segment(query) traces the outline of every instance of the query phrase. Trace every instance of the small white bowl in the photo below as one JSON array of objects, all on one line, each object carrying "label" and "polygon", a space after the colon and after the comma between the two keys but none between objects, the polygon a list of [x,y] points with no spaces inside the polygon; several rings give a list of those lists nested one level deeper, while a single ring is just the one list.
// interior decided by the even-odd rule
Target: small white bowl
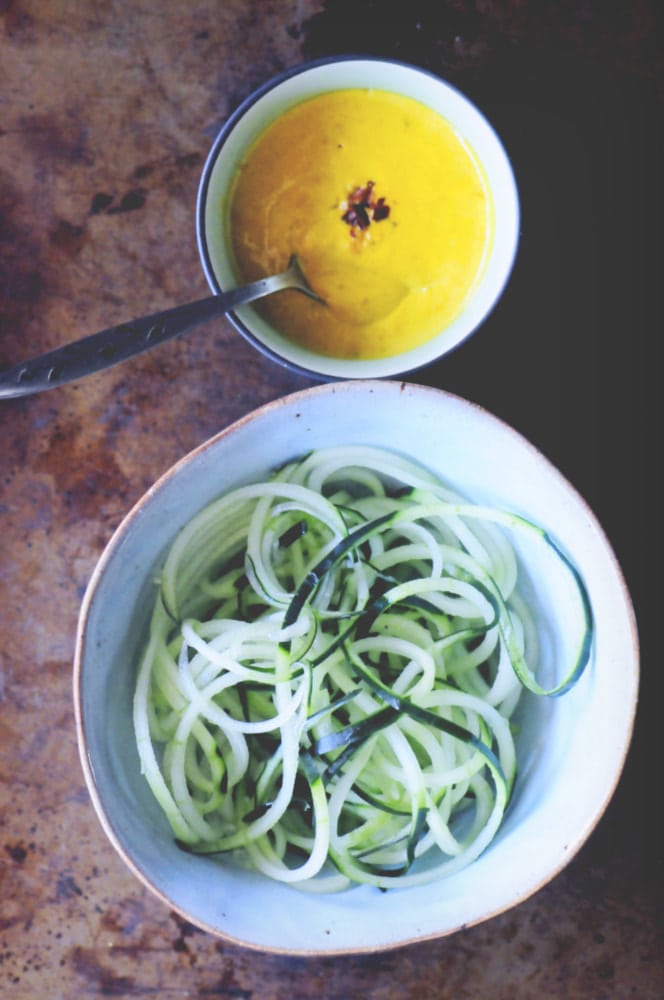
[{"label": "small white bowl", "polygon": [[425,344],[403,353],[373,360],[344,360],[320,355],[288,339],[258,314],[252,306],[246,306],[229,316],[239,332],[265,355],[291,368],[322,379],[376,378],[387,377],[420,368],[452,350],[477,329],[497,302],[511,273],[519,237],[519,205],[516,184],[508,157],[494,130],[476,107],[456,89],[433,74],[416,67],[393,61],[368,58],[341,57],[302,65],[267,82],[244,101],[221,128],[208,157],[199,187],[197,209],[197,238],[202,263],[209,285],[215,293],[235,287],[238,283],[231,252],[227,217],[221,209],[228,204],[232,183],[249,148],[270,123],[292,107],[309,98],[328,92],[348,88],[384,90],[414,99],[440,113],[472,149],[483,167],[493,202],[494,216],[493,238],[484,272],[461,313],[444,329]]},{"label": "small white bowl", "polygon": [[[168,905],[192,923],[223,938],[258,949],[300,954],[372,951],[443,935],[486,919],[521,902],[545,884],[571,860],[601,817],[616,786],[630,741],[638,690],[638,646],[632,607],[616,558],[591,511],[560,473],[519,434],[482,409],[442,391],[390,381],[355,381],[317,386],[265,406],[229,427],[180,461],[153,486],[119,526],[96,567],[82,605],[76,643],[74,689],[80,755],[92,801],[110,841],[136,876]],[[515,793],[495,841],[473,865],[431,885],[383,893],[363,886],[330,896],[307,894],[213,858],[184,853],[176,846],[170,829],[141,774],[133,735],[131,707],[137,664],[154,598],[154,576],[180,528],[216,497],[315,447],[370,443],[412,456],[471,498],[522,513],[542,525],[573,558],[587,585],[595,623],[594,657],[576,687],[560,698],[530,698],[518,742],[519,772]],[[523,554],[535,614],[553,620],[546,659],[565,663],[571,639],[555,586],[528,553]]]}]

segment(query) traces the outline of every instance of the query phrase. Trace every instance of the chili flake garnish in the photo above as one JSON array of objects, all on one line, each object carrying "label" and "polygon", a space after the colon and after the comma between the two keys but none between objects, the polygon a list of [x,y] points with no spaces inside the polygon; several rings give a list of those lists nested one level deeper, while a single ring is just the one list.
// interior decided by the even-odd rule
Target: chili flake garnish
[{"label": "chili flake garnish", "polygon": [[391,208],[387,205],[384,197],[376,198],[374,190],[375,182],[369,180],[365,186],[358,186],[351,192],[341,207],[345,209],[341,219],[351,227],[351,235],[356,236],[358,231],[363,232],[370,226],[371,222],[378,222],[388,218]]}]

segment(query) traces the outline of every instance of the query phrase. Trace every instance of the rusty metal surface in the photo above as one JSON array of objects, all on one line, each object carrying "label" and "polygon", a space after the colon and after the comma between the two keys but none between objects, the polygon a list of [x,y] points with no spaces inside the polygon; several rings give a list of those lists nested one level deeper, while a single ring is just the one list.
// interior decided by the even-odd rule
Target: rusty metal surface
[{"label": "rusty metal surface", "polygon": [[657,731],[662,690],[659,646],[661,527],[662,134],[662,14],[656,0],[621,5],[596,2],[413,2],[390,5],[360,0],[133,2],[6,0],[0,4],[0,364],[6,365],[102,327],[206,294],[192,223],[198,177],[215,129],[253,86],[301,59],[345,51],[373,52],[420,63],[458,84],[485,109],[512,155],[523,202],[523,240],[510,287],[483,329],[449,359],[413,377],[474,399],[513,424],[559,465],[595,509],[616,549],[635,601],[643,652],[643,690],[632,754],[610,809],[582,852],[556,880],[516,910],[449,938],[381,955],[313,960],[252,954],[215,940],[186,924],[140,887],[108,845],[90,804],[77,758],[71,692],[73,641],[80,598],[101,549],[128,508],[174,460],[255,406],[308,384],[257,355],[223,319],[110,371],[64,388],[0,406],[0,978],[2,996],[21,998],[89,996],[227,997],[654,998],[664,995],[662,951],[662,754]]}]

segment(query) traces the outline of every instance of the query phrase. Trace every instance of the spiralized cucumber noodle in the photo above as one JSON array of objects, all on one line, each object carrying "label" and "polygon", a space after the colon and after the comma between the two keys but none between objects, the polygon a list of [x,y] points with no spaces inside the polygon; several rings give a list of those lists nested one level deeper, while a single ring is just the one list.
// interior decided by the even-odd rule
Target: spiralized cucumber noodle
[{"label": "spiralized cucumber noodle", "polygon": [[[138,669],[133,712],[140,766],[180,845],[185,851],[228,856],[271,877],[311,891],[336,891],[361,882],[382,889],[417,885],[457,871],[477,858],[492,841],[503,819],[517,772],[512,718],[524,689],[538,695],[561,695],[576,682],[591,655],[592,619],[584,584],[572,562],[543,529],[517,515],[469,503],[424,469],[398,455],[375,448],[354,446],[316,450],[261,482],[237,488],[201,511],[178,535],[161,570],[146,648]],[[534,621],[517,588],[520,567],[510,537],[516,532],[549,549],[569,575],[578,608],[578,653],[554,686],[543,687],[537,679],[538,637]]]}]

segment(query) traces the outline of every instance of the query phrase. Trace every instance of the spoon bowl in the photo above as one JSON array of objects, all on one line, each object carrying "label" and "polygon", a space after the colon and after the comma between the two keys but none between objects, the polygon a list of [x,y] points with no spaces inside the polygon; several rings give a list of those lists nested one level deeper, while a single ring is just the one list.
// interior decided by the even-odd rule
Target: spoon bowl
[{"label": "spoon bowl", "polygon": [[[214,141],[201,176],[197,207],[197,236],[202,265],[210,287],[218,292],[237,281],[242,265],[237,252],[238,240],[234,225],[234,200],[241,177],[249,172],[252,155],[270,128],[315,100],[343,92],[353,94],[359,118],[365,96],[380,93],[419,104],[445,122],[465,149],[471,150],[488,195],[487,208],[491,214],[491,230],[482,265],[457,314],[453,312],[419,342],[417,333],[399,342],[392,332],[413,299],[415,315],[420,315],[420,295],[442,278],[440,300],[445,301],[447,276],[455,274],[456,259],[442,272],[436,259],[435,271],[425,280],[421,261],[415,270],[397,254],[381,252],[386,244],[381,234],[379,279],[360,269],[360,253],[347,252],[344,239],[334,240],[317,209],[308,217],[306,233],[286,220],[269,247],[270,252],[289,253],[288,236],[293,233],[306,270],[329,306],[320,325],[309,310],[297,309],[299,329],[295,331],[285,299],[268,310],[248,306],[233,312],[230,318],[239,333],[270,360],[321,381],[392,377],[424,367],[455,349],[485,321],[509,280],[519,238],[519,202],[515,180],[507,154],[489,122],[465,96],[436,75],[415,66],[381,58],[342,56],[306,63],[266,82],[249,96],[227,119]],[[343,148],[349,182],[379,181],[382,164],[379,157],[356,177],[350,150],[342,124],[336,123],[333,148],[308,142],[307,156],[320,156],[324,174],[331,154]],[[308,195],[307,178],[316,174],[316,163],[294,153],[284,188]],[[255,199],[255,210],[270,216],[273,211],[270,196],[281,181],[275,164],[261,162],[269,181],[266,200]],[[347,276],[342,290],[333,295],[316,273],[341,264]],[[388,315],[396,317],[393,326],[354,351],[354,338],[362,339],[368,326]],[[365,292],[374,296],[378,287],[384,288],[387,268],[395,271],[396,285],[383,300],[364,302]],[[340,309],[347,326],[333,346],[324,329]],[[417,144],[404,155],[403,171],[410,174],[422,148]],[[338,216],[344,203],[337,200],[343,192],[335,187],[327,207]],[[395,202],[388,220],[379,225],[396,228],[400,223]],[[377,227],[369,235],[372,248],[379,246]],[[410,217],[427,218],[420,204]],[[426,252],[427,231],[424,223],[421,240]],[[392,189],[379,192],[393,198]],[[439,183],[446,184],[442,168]]]}]

